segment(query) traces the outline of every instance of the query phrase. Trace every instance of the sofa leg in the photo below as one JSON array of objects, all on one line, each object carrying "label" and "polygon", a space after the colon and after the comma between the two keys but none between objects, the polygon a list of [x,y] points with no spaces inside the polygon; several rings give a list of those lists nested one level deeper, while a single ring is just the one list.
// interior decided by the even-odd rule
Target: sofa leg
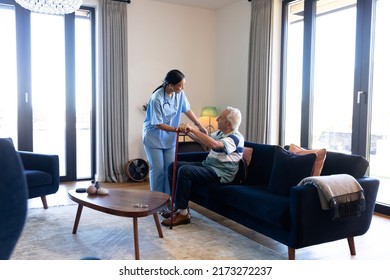
[{"label": "sofa leg", "polygon": [[356,255],[355,243],[354,242],[354,237],[349,237],[347,238],[350,251],[351,255]]},{"label": "sofa leg", "polygon": [[43,205],[44,209],[48,209],[48,206],[46,196],[41,196],[41,198]]},{"label": "sofa leg", "polygon": [[295,249],[290,247],[288,247],[288,259],[291,260],[295,260]]}]

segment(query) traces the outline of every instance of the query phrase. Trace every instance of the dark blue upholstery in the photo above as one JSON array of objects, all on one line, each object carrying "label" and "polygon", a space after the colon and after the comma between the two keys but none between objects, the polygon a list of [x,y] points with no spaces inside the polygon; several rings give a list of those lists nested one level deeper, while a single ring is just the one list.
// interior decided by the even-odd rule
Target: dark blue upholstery
[{"label": "dark blue upholstery", "polygon": [[270,179],[268,186],[269,191],[283,195],[288,196],[290,192],[290,188],[298,184],[304,178],[308,177],[312,174],[313,166],[316,156],[315,154],[298,155],[290,152],[286,150],[279,146],[276,146],[275,153],[274,162],[272,167],[272,171]]},{"label": "dark blue upholstery", "polygon": [[[26,177],[28,189],[28,198],[32,198],[41,197],[42,202],[45,209],[48,208],[46,196],[57,192],[59,188],[60,179],[59,170],[59,159],[58,155],[44,154],[37,153],[25,151],[17,151],[17,152],[21,159],[23,165],[24,171]],[[9,141],[12,143],[12,138],[3,138]]]},{"label": "dark blue upholstery", "polygon": [[25,222],[27,211],[27,201],[28,195],[26,179],[23,173],[23,169],[21,160],[14,148],[13,144],[7,139],[0,139],[0,153],[1,157],[0,162],[0,259],[2,260],[10,258],[21,233]]},{"label": "dark blue upholstery", "polygon": [[47,209],[46,196],[58,192],[60,180],[59,171],[59,159],[57,155],[42,154],[30,152],[22,151],[18,151],[19,154],[22,160],[26,175],[29,193],[29,198],[41,197],[45,209],[46,207]]},{"label": "dark blue upholstery", "polygon": [[[288,195],[271,192],[268,187],[274,164],[276,145],[270,145],[245,142],[245,146],[253,148],[252,158],[247,170],[247,177],[243,183],[199,185],[193,185],[191,192],[191,201],[226,217],[288,246],[290,259],[295,259],[295,249],[346,238],[353,243],[353,237],[365,234],[370,226],[379,185],[379,180],[364,175],[368,167],[368,162],[364,157],[333,152],[328,152],[321,175],[342,174],[348,174],[355,177],[363,188],[366,201],[366,210],[358,217],[334,221],[331,211],[322,210],[316,187],[310,184],[299,186],[290,186]],[[208,153],[178,153],[178,160],[193,161],[202,161]],[[354,246],[350,245],[351,254],[354,254]]]}]

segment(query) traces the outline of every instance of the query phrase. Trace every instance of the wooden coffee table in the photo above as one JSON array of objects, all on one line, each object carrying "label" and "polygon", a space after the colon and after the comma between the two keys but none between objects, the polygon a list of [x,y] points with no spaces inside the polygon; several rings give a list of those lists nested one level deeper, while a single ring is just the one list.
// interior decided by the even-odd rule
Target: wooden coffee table
[{"label": "wooden coffee table", "polygon": [[157,213],[159,209],[170,204],[170,196],[167,194],[159,192],[152,192],[148,190],[117,189],[112,188],[107,195],[89,195],[86,193],[78,193],[74,190],[70,190],[68,193],[70,199],[78,203],[78,206],[72,234],[76,234],[83,207],[85,206],[95,210],[114,215],[133,218],[134,245],[135,251],[135,259],[140,259],[139,250],[138,227],[138,218],[153,215],[156,227],[160,238],[163,238],[163,235]]}]

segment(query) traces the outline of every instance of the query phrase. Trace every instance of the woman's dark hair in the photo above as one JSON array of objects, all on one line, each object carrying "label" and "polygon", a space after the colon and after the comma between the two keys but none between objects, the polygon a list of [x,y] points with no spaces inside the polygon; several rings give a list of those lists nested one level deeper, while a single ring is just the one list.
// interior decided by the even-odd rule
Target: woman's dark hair
[{"label": "woman's dark hair", "polygon": [[176,85],[177,84],[182,81],[185,77],[183,73],[180,71],[176,69],[169,71],[166,75],[165,79],[163,81],[162,85],[161,85],[154,90],[153,93],[159,89],[163,87],[165,89],[166,86],[170,84]]}]

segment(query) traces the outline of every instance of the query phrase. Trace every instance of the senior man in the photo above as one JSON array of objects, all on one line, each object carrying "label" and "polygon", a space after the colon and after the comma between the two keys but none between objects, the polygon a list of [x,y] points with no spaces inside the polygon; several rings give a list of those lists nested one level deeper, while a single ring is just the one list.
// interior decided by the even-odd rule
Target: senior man
[{"label": "senior man", "polygon": [[[198,184],[214,182],[229,183],[234,179],[239,167],[239,163],[243,155],[244,145],[244,138],[238,130],[241,120],[241,113],[237,108],[228,107],[217,117],[218,129],[216,132],[207,135],[187,124],[180,124],[180,131],[184,132],[195,141],[209,147],[210,151],[206,159],[202,162],[185,162],[181,161],[177,163],[176,191],[174,200],[175,212],[173,213],[172,226],[190,223],[191,218],[188,207],[191,189],[194,181]],[[165,218],[161,223],[165,226],[171,226],[170,212],[161,214]],[[173,174],[173,167],[174,163],[171,163],[168,169],[169,183],[172,188]]]}]

